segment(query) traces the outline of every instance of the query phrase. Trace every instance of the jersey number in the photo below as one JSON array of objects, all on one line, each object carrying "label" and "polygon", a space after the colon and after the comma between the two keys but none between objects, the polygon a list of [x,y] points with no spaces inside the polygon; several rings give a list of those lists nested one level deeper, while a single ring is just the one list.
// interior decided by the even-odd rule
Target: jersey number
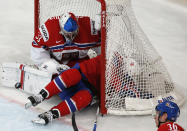
[{"label": "jersey number", "polygon": [[173,124],[167,124],[167,126],[168,126],[170,131],[177,131],[177,124],[176,126],[173,122]]}]

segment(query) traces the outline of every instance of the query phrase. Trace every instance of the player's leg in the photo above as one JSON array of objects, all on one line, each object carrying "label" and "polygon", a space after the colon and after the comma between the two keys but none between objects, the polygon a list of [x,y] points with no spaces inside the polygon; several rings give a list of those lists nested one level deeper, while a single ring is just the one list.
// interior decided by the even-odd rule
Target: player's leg
[{"label": "player's leg", "polygon": [[29,102],[25,104],[25,107],[26,109],[32,106],[35,106],[42,102],[43,100],[48,99],[52,96],[59,94],[59,93],[64,91],[64,90],[77,84],[81,80],[81,76],[80,72],[76,69],[71,69],[67,70],[62,73],[54,79],[43,89],[39,92],[39,94],[28,97],[29,101]]},{"label": "player's leg", "polygon": [[75,95],[70,98],[67,98],[67,99],[56,106],[52,108],[52,110],[55,109],[59,111],[61,117],[69,114],[76,111],[80,111],[82,109],[86,107],[90,104],[92,100],[92,96],[89,90],[82,90],[78,92]]},{"label": "player's leg", "polygon": [[87,90],[81,90],[76,93],[71,97],[66,97],[66,100],[63,101],[56,106],[55,106],[50,110],[47,112],[45,112],[39,115],[37,119],[33,120],[34,123],[42,124],[46,125],[47,124],[53,120],[60,117],[64,116],[76,111],[80,111],[82,109],[86,107],[90,104],[92,100],[92,96],[89,90],[85,89]]},{"label": "player's leg", "polygon": [[50,82],[45,88],[45,89],[48,93],[47,98],[48,99],[52,96],[57,94],[68,88],[73,86],[79,83],[81,79],[81,75],[79,71],[76,69],[71,69],[67,70],[62,73]]}]

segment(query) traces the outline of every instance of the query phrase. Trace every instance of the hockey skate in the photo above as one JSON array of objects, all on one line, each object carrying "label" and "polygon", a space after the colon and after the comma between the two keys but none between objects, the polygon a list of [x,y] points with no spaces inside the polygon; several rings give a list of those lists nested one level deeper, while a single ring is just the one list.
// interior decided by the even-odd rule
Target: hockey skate
[{"label": "hockey skate", "polygon": [[50,110],[50,111],[42,113],[43,114],[38,115],[38,117],[36,119],[32,120],[32,123],[42,125],[46,125],[51,122],[55,119],[59,117],[58,111],[54,110]]},{"label": "hockey skate", "polygon": [[46,97],[47,97],[47,93],[43,88],[39,93],[39,94],[28,97],[28,101],[25,105],[25,109],[27,109],[31,107],[31,106],[35,106],[42,102],[42,100],[43,102]]},{"label": "hockey skate", "polygon": [[40,94],[36,95],[35,95],[28,97],[28,101],[25,105],[25,109],[27,109],[31,107],[31,106],[35,106],[42,102],[44,99],[42,95]]}]

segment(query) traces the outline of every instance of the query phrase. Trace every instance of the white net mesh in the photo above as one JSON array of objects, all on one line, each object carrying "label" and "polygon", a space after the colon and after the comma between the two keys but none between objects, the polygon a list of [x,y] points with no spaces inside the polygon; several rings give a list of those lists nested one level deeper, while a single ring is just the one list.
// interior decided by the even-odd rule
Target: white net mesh
[{"label": "white net mesh", "polygon": [[[108,113],[117,114],[146,114],[151,113],[152,107],[155,102],[159,99],[173,100],[179,104],[183,103],[183,97],[175,91],[175,87],[173,82],[171,80],[166,68],[162,62],[160,57],[143,32],[139,26],[137,21],[132,10],[130,0],[106,0],[106,35],[106,71],[105,92],[106,96],[105,99],[107,111]],[[72,12],[78,16],[88,16],[92,18],[90,19],[96,20],[96,18],[101,12],[101,4],[95,0],[39,0],[40,7],[39,14],[39,22],[43,23],[49,18],[54,16],[58,16],[65,12]]]},{"label": "white net mesh", "polygon": [[77,16],[88,16],[92,19],[94,20],[98,18],[94,18],[98,15],[96,14],[100,14],[101,10],[101,4],[95,0],[39,0],[39,13],[39,18],[40,24],[44,23],[47,19],[51,17],[63,15],[61,14],[68,12],[72,12]]},{"label": "white net mesh", "polygon": [[106,75],[105,73],[106,81],[106,100],[105,100],[108,113],[127,114],[144,114],[151,113],[152,106],[159,98],[164,99],[178,101],[179,104],[183,100],[182,96],[181,96],[174,91],[174,84],[171,80],[166,68],[162,62],[161,58],[149,41],[139,26],[137,21],[132,10],[130,0],[111,0],[106,3],[106,12],[107,16],[106,23],[107,30],[106,41]]}]

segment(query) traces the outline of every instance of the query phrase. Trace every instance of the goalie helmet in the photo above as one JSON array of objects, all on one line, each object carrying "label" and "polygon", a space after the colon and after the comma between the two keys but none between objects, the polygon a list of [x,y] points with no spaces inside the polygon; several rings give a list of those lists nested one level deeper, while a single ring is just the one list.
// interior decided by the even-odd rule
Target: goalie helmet
[{"label": "goalie helmet", "polygon": [[177,104],[173,102],[169,101],[165,101],[163,102],[158,104],[155,109],[157,111],[159,111],[159,115],[161,116],[164,114],[162,113],[167,113],[167,120],[174,121],[176,121],[180,114],[180,110]]},{"label": "goalie helmet", "polygon": [[66,41],[73,41],[73,40],[77,34],[78,32],[78,23],[76,18],[74,14],[72,13],[64,13],[66,14],[62,14],[60,17],[59,22],[61,30],[61,34],[65,37]]}]

